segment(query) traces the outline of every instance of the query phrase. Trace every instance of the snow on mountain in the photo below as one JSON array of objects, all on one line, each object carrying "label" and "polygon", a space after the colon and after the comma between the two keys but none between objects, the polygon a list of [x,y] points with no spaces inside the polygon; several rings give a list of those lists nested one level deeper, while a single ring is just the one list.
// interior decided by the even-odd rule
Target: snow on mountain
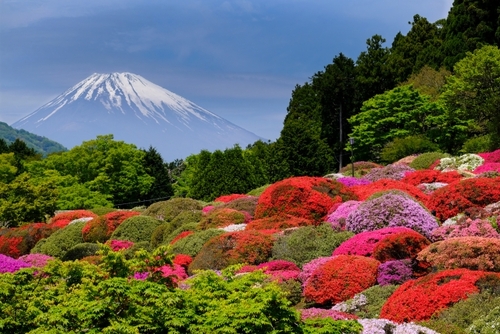
[{"label": "snow on mountain", "polygon": [[93,74],[32,113],[12,124],[12,127],[25,130],[54,140],[69,148],[79,145],[84,141],[93,139],[98,135],[113,133],[115,139],[134,144],[140,148],[155,147],[166,161],[170,161],[177,158],[182,158],[205,149],[212,151],[216,149],[224,149],[237,144],[243,147],[261,138],[180,96],[169,91],[137,75],[129,73],[114,73],[110,74]]}]

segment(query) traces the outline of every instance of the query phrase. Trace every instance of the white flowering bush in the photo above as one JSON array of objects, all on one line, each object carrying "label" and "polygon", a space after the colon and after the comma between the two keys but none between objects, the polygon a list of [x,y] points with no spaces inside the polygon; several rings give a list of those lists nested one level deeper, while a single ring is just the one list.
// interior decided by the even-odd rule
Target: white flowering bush
[{"label": "white flowering bush", "polygon": [[245,230],[247,224],[242,223],[244,224],[232,224],[222,228],[219,228],[219,230],[222,230],[226,232],[232,232]]},{"label": "white flowering bush", "polygon": [[358,322],[363,326],[363,330],[361,334],[384,334],[388,333],[399,334],[440,334],[428,328],[411,323],[404,323],[400,324],[384,319],[358,319]]},{"label": "white flowering bush", "polygon": [[343,302],[337,304],[332,307],[332,310],[349,313],[351,313],[359,310],[360,308],[368,303],[368,300],[366,296],[361,293],[357,294],[353,297],[353,298]]},{"label": "white flowering bush", "polygon": [[475,169],[480,166],[484,163],[484,159],[480,156],[476,154],[465,154],[458,157],[447,157],[441,159],[439,165],[434,168],[441,171],[445,170],[449,170],[470,171],[476,170]]}]

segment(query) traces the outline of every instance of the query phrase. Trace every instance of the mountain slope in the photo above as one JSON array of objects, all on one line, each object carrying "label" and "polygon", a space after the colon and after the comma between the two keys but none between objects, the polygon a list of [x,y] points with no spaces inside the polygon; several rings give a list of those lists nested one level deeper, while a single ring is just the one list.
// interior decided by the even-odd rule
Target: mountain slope
[{"label": "mountain slope", "polygon": [[7,124],[3,122],[0,122],[0,138],[5,140],[9,144],[13,142],[18,138],[24,141],[28,147],[33,148],[37,152],[45,156],[48,154],[56,152],[64,151],[67,149],[60,144],[49,139],[23,130],[18,130],[11,127]]},{"label": "mountain slope", "polygon": [[156,148],[166,160],[181,158],[204,149],[210,150],[223,149],[238,144],[245,146],[258,140],[260,137],[200,107],[186,99],[163,88],[137,75],[129,73],[114,73],[112,74],[94,74],[74,86],[48,103],[27,116],[12,124],[13,128],[20,128],[55,140],[70,148],[99,135],[113,133],[115,140],[121,140],[147,149],[150,145]]}]

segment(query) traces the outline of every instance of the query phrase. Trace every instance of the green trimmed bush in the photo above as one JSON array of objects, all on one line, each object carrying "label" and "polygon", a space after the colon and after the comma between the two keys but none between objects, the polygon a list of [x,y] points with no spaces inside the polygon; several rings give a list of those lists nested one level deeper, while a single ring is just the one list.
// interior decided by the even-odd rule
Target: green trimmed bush
[{"label": "green trimmed bush", "polygon": [[190,210],[179,213],[172,221],[168,222],[166,228],[164,232],[164,243],[166,238],[172,234],[175,230],[181,227],[186,224],[199,223],[203,215],[202,211],[198,210]]},{"label": "green trimmed bush", "polygon": [[272,251],[272,259],[278,259],[292,261],[300,267],[304,264],[319,257],[331,256],[333,251],[342,243],[354,235],[352,232],[335,232],[329,223],[323,223],[318,226],[310,226],[302,227],[279,236],[275,242]]},{"label": "green trimmed bush", "polygon": [[[58,230],[51,235],[43,242],[39,248],[40,249],[40,253],[55,257],[62,259],[66,253],[68,251],[76,245],[84,242],[82,235],[82,230],[86,223],[84,221],[71,224],[62,229]],[[39,250],[36,245],[32,250],[32,253]]]},{"label": "green trimmed bush", "polygon": [[439,150],[439,146],[428,139],[424,136],[420,135],[413,136],[409,136],[404,138],[396,138],[392,141],[388,143],[384,147],[381,152],[381,160],[388,163],[392,163],[401,159],[408,156],[415,154],[420,154],[428,152],[434,152]]},{"label": "green trimmed bush", "polygon": [[198,229],[202,230],[212,228],[220,228],[225,227],[232,224],[241,224],[245,223],[250,219],[250,215],[237,210],[226,208],[217,207],[213,209],[203,216],[199,224]]},{"label": "green trimmed bush", "polygon": [[257,197],[261,195],[270,185],[271,184],[267,184],[252,190],[247,193],[248,195],[253,196],[257,196]]},{"label": "green trimmed bush", "polygon": [[42,251],[42,246],[46,243],[47,239],[48,238],[43,238],[45,239],[40,239],[30,251],[31,254],[39,254],[37,253],[43,254]]},{"label": "green trimmed bush", "polygon": [[389,284],[384,286],[376,285],[365,290],[360,293],[366,297],[367,303],[354,312],[353,313],[361,318],[379,318],[382,307],[388,299],[398,287],[398,285],[391,285]]},{"label": "green trimmed bush", "polygon": [[216,229],[209,229],[202,231],[198,231],[176,242],[172,247],[173,253],[180,254],[185,254],[190,256],[194,258],[199,252],[202,248],[204,244],[212,238],[220,235],[226,233],[222,230]]},{"label": "green trimmed bush", "polygon": [[135,257],[135,253],[138,251],[143,249],[147,251],[147,252],[151,252],[153,249],[150,245],[150,241],[143,241],[135,243],[129,248],[128,248],[124,251],[124,255],[126,259],[131,259]]},{"label": "green trimmed bush", "polygon": [[156,227],[151,236],[150,244],[153,249],[163,244],[165,231],[168,227],[169,223],[164,223]]},{"label": "green trimmed bush", "polygon": [[101,216],[111,212],[117,211],[118,210],[113,208],[107,207],[97,207],[99,208],[94,208],[90,210],[90,211],[99,216]]},{"label": "green trimmed bush", "polygon": [[490,135],[483,135],[485,136],[481,136],[468,139],[463,145],[460,151],[461,154],[473,153],[474,154],[485,152],[489,152],[490,150],[490,145],[491,139]]},{"label": "green trimmed bush", "polygon": [[435,152],[427,152],[429,153],[425,153],[421,154],[415,159],[411,162],[409,166],[412,168],[417,169],[415,170],[427,169],[435,162],[439,159],[446,157],[450,157],[450,155],[445,153]]},{"label": "green trimmed bush", "polygon": [[81,243],[74,246],[66,252],[62,259],[64,261],[68,261],[79,260],[87,256],[92,256],[96,255],[97,251],[99,251],[100,247],[98,244],[94,243]]},{"label": "green trimmed bush", "polygon": [[162,224],[162,221],[156,219],[152,217],[139,215],[127,219],[120,224],[112,234],[110,238],[112,240],[127,240],[136,243],[144,241],[150,242],[153,232],[156,228]]},{"label": "green trimmed bush", "polygon": [[174,240],[180,233],[188,231],[197,231],[197,226],[198,228],[199,224],[194,222],[193,223],[189,223],[182,225],[173,231],[169,234],[164,234],[163,244],[168,244]]},{"label": "green trimmed bush", "polygon": [[142,215],[152,217],[156,219],[161,220],[165,222],[170,222],[175,218],[181,213],[185,211],[196,210],[202,210],[203,208],[202,203],[196,200],[188,198],[175,198],[165,201],[158,202],[151,205],[142,213]]}]

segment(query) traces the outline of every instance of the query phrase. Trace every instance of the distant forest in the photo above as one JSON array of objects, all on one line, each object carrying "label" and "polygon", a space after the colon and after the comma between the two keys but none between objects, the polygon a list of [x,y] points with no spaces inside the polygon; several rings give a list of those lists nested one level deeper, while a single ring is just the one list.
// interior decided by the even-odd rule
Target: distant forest
[{"label": "distant forest", "polygon": [[43,156],[45,156],[51,153],[63,151],[68,150],[60,144],[45,137],[39,136],[29,132],[22,129],[18,130],[11,127],[7,124],[3,122],[0,122],[0,139],[3,139],[8,145],[14,142],[18,139],[24,141],[28,147],[34,149],[35,151]]}]

